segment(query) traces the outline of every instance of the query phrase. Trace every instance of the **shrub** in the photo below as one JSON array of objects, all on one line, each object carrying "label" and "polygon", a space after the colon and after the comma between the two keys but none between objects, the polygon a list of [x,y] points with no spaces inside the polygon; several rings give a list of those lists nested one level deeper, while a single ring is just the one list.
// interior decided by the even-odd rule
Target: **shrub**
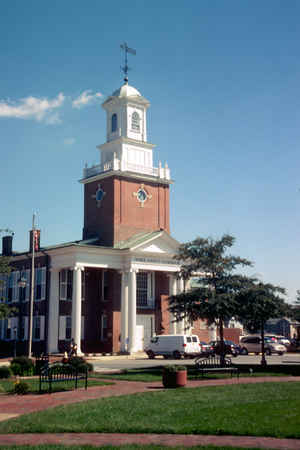
[{"label": "shrub", "polygon": [[14,374],[17,375],[24,376],[29,375],[33,375],[34,373],[34,365],[33,360],[25,356],[21,356],[14,358],[11,362],[11,368]]},{"label": "shrub", "polygon": [[22,368],[20,364],[11,362],[10,368],[13,374],[18,376],[22,376]]},{"label": "shrub", "polygon": [[164,365],[163,371],[166,373],[173,373],[181,371],[185,371],[187,370],[186,366],[180,365],[166,365],[165,367]]},{"label": "shrub", "polygon": [[77,356],[73,356],[68,359],[68,364],[80,371],[81,370],[85,370],[86,367],[89,373],[93,371],[93,365],[89,363],[82,357]]},{"label": "shrub", "polygon": [[11,376],[12,372],[9,366],[3,366],[1,367],[0,368],[0,379],[9,378]]},{"label": "shrub", "polygon": [[14,393],[18,395],[23,395],[27,393],[29,389],[29,385],[26,382],[18,380],[14,383]]}]

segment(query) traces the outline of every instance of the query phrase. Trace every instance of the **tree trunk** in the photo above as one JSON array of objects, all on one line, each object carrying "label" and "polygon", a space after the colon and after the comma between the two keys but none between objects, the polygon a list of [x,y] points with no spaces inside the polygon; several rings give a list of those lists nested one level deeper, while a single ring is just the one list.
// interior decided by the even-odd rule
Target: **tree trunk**
[{"label": "tree trunk", "polygon": [[223,321],[224,320],[220,319],[219,324],[220,342],[220,359],[221,365],[222,367],[225,363],[225,351],[224,338]]},{"label": "tree trunk", "polygon": [[267,362],[265,356],[265,350],[264,333],[264,323],[262,320],[261,325],[261,337],[262,341],[261,345],[262,353],[261,364],[264,368],[265,367],[267,366]]}]

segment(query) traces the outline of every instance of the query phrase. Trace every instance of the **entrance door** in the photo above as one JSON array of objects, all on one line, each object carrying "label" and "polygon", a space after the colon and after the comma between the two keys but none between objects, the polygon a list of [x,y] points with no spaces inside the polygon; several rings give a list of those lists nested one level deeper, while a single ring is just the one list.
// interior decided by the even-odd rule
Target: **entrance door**
[{"label": "entrance door", "polygon": [[143,346],[142,350],[148,346],[150,342],[150,341],[153,336],[155,332],[155,316],[152,314],[137,314],[136,319],[137,326],[142,324],[144,330],[143,337]]},{"label": "entrance door", "polygon": [[137,325],[136,328],[136,341],[135,350],[138,351],[143,351],[144,347],[144,326],[142,325]]}]

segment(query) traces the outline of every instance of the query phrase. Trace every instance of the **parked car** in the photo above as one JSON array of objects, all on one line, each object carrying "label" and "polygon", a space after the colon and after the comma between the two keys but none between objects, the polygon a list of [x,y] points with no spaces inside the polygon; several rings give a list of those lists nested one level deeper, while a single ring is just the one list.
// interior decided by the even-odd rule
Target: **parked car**
[{"label": "parked car", "polygon": [[178,359],[182,357],[194,357],[199,356],[201,352],[201,348],[198,336],[196,335],[157,335],[152,338],[148,346],[145,351],[150,359],[154,359],[155,356],[162,355],[165,359],[173,357],[173,358]]},{"label": "parked car", "polygon": [[[224,340],[225,355],[226,354],[230,354],[235,357],[240,353],[240,347],[232,341],[228,340]],[[212,347],[212,353],[215,354],[219,355],[221,352],[221,341],[211,341],[210,344]]]},{"label": "parked car", "polygon": [[213,346],[211,344],[207,343],[204,341],[200,341],[201,351],[201,355],[203,356],[207,355],[208,356],[213,353]]},{"label": "parked car", "polygon": [[[262,341],[260,336],[254,335],[250,335],[248,336],[243,336],[240,340],[241,354],[246,355],[249,353],[253,353],[257,354],[261,353],[261,345]],[[286,351],[286,347],[283,345],[277,342],[277,340],[272,337],[265,337],[265,354],[270,355],[276,353],[279,355],[283,355]]]},{"label": "parked car", "polygon": [[291,342],[289,339],[284,336],[276,336],[277,341],[278,343],[284,345],[287,349],[290,346]]}]

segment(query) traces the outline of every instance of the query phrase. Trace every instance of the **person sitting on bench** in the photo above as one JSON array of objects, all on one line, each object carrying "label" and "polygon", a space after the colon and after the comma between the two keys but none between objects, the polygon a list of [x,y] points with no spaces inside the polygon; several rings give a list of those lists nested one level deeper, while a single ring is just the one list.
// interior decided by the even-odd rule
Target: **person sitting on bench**
[{"label": "person sitting on bench", "polygon": [[77,345],[74,340],[73,338],[72,338],[70,346],[69,357],[76,356],[77,356]]}]

